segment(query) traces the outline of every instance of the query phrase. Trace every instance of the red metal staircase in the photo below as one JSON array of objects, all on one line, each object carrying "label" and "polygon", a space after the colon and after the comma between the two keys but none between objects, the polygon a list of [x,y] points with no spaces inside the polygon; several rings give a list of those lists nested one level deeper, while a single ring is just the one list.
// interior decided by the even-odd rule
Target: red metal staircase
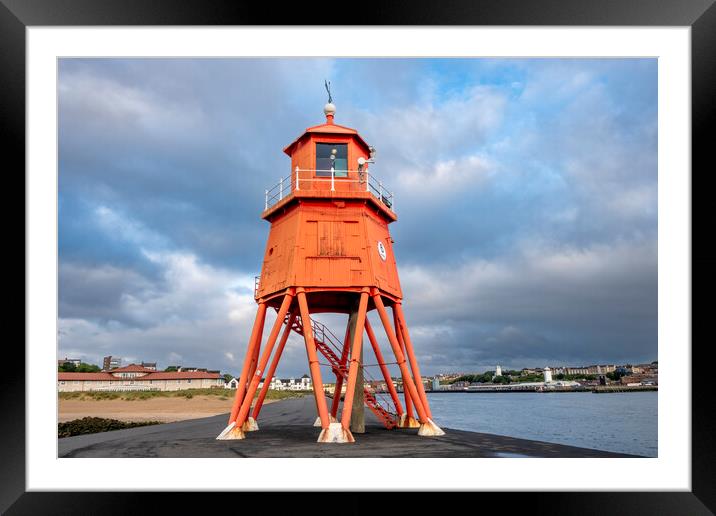
[{"label": "red metal staircase", "polygon": [[[346,366],[341,366],[340,359],[337,353],[341,353],[342,344],[339,344],[338,338],[323,324],[311,318],[311,325],[313,332],[314,340],[317,348],[328,361],[334,373],[342,376],[347,385],[348,375],[348,370]],[[379,400],[375,393],[371,392],[368,388],[364,388],[364,400],[367,407],[374,413],[387,429],[392,429],[398,427],[398,419],[397,415],[390,411],[387,400]],[[301,317],[297,316],[291,329],[303,337],[303,328]],[[366,372],[364,367],[364,376],[371,380],[370,375]],[[288,315],[285,322],[288,323]],[[334,395],[340,395],[340,393],[334,393]]]}]

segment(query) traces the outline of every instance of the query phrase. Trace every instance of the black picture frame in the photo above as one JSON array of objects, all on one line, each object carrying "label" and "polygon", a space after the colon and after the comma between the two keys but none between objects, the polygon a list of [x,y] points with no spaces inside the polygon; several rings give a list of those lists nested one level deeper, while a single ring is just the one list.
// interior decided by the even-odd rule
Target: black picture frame
[{"label": "black picture frame", "polygon": [[[713,171],[709,128],[713,128],[716,101],[716,0],[479,0],[364,2],[351,8],[350,16],[336,16],[336,3],[317,2],[312,10],[302,3],[276,4],[273,9],[246,1],[157,0],[0,0],[0,132],[5,149],[5,176],[24,177],[15,170],[25,170],[25,72],[26,66],[25,29],[29,26],[196,25],[240,25],[331,24],[336,17],[356,25],[647,26],[691,26],[692,116],[692,230],[714,228],[713,210],[708,210],[705,196],[711,193],[705,182]],[[510,507],[528,503],[531,513],[594,514],[709,514],[716,511],[716,428],[708,374],[708,340],[704,339],[706,303],[695,306],[692,300],[692,331],[701,329],[702,340],[691,346],[693,370],[692,381],[692,490],[688,492],[587,492],[480,494],[480,509],[488,500],[507,495]],[[154,512],[184,514],[188,506],[187,493],[133,493],[25,492],[25,352],[15,341],[7,340],[4,363],[14,365],[0,376],[1,415],[0,420],[0,511],[9,514],[101,514]],[[692,245],[692,276],[697,269],[701,275],[692,292],[704,295],[713,291],[716,259],[703,242]],[[218,510],[224,504],[230,504],[234,510],[247,509],[250,502],[240,494],[193,493],[206,512]],[[359,494],[348,494],[340,501],[341,513],[370,511],[370,503]],[[281,502],[291,511],[316,505],[310,493],[295,493],[290,499]],[[418,508],[417,493],[412,493],[408,505]],[[699,188],[693,188],[694,179],[698,177]]]}]

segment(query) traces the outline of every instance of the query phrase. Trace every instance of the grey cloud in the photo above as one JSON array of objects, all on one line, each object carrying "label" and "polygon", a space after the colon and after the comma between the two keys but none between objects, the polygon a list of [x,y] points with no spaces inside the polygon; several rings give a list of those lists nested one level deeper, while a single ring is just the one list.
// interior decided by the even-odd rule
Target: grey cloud
[{"label": "grey cloud", "polygon": [[552,249],[540,247],[495,262],[481,261],[467,263],[456,269],[412,267],[402,270],[406,317],[420,326],[450,326],[451,334],[443,336],[415,335],[416,347],[428,354],[438,347],[447,359],[443,364],[484,364],[487,360],[523,364],[536,359],[551,362],[577,361],[652,360],[656,358],[657,324],[656,248],[648,242],[637,246],[623,244],[612,247],[600,246],[590,249]]},{"label": "grey cloud", "polygon": [[59,267],[59,318],[82,318],[105,322],[115,321],[127,324],[137,324],[135,320],[122,311],[122,300],[125,295],[143,296],[150,292],[157,296],[162,294],[156,290],[158,286],[131,269],[122,269],[107,265],[96,267],[88,267],[66,262],[62,262]]}]

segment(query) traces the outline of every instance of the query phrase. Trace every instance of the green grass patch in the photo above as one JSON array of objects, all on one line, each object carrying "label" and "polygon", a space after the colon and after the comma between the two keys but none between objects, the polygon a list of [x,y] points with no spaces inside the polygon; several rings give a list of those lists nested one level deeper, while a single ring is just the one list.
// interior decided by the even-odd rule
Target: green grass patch
[{"label": "green grass patch", "polygon": [[284,391],[274,390],[268,389],[265,399],[270,400],[279,400],[295,398],[299,398],[313,393],[313,391]]},{"label": "green grass patch", "polygon": [[140,400],[144,400],[162,397],[183,397],[190,398],[194,396],[206,395],[213,396],[227,396],[227,390],[223,389],[202,388],[173,391],[95,391],[73,392],[62,392],[58,393],[59,399],[100,400],[107,400],[120,399],[129,401]]},{"label": "green grass patch", "polygon": [[109,431],[151,425],[160,424],[160,421],[125,422],[113,419],[90,417],[83,418],[61,423],[58,424],[58,438],[75,436],[76,435],[89,434]]}]

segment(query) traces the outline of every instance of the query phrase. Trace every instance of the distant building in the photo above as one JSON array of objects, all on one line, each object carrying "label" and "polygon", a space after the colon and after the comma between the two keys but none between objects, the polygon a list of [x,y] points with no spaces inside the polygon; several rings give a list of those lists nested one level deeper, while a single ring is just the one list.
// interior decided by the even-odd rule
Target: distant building
[{"label": "distant building", "polygon": [[432,381],[432,390],[434,391],[438,391],[441,389],[440,386],[440,381],[438,377],[434,377]]},{"label": "distant building", "polygon": [[103,358],[103,364],[102,369],[105,371],[109,371],[109,370],[121,367],[122,360],[121,357],[107,356]]},{"label": "distant building", "polygon": [[269,388],[272,390],[283,390],[283,382],[280,378],[273,377],[270,382]]},{"label": "distant building", "polygon": [[615,365],[611,364],[602,364],[598,365],[593,365],[577,367],[567,367],[553,368],[553,374],[583,375],[599,375],[613,372],[617,369]]},{"label": "distant building", "polygon": [[224,378],[218,373],[196,372],[158,372],[133,363],[125,367],[116,368],[109,371],[90,373],[58,373],[58,392],[87,391],[132,391],[136,390],[165,391],[172,391],[199,388],[223,388]]},{"label": "distant building", "polygon": [[650,376],[658,376],[658,366],[655,364],[643,364],[639,366],[641,370],[642,374],[644,374]]},{"label": "distant building", "polygon": [[595,375],[604,374],[612,372],[616,369],[616,366],[610,365],[604,364],[606,365],[591,365],[586,367],[587,373],[585,374]]},{"label": "distant building", "polygon": [[75,367],[77,367],[81,364],[81,360],[79,359],[70,359],[66,357],[63,359],[58,360],[58,367],[65,365],[63,364],[71,363],[75,365]]},{"label": "distant building", "polygon": [[157,367],[157,365],[155,361],[154,363],[148,362],[141,362],[141,366],[147,369],[153,370],[156,371]]},{"label": "distant building", "polygon": [[497,377],[502,376],[502,373],[501,366],[499,365],[496,366],[495,375],[493,376]]},{"label": "distant building", "polygon": [[[332,395],[335,395],[335,390],[336,386],[335,383],[331,383],[327,384],[324,384],[324,390]],[[347,382],[343,382],[341,390],[341,394],[345,394],[347,386],[346,385]]]},{"label": "distant building", "polygon": [[588,368],[584,367],[565,367],[564,370],[566,375],[584,375],[591,374],[588,372]]},{"label": "distant building", "polygon": [[230,381],[225,383],[224,386],[225,389],[237,389],[239,384],[239,380],[235,377],[230,380]]},{"label": "distant building", "polygon": [[296,391],[303,390],[313,390],[311,379],[308,375],[304,374],[300,379],[296,380],[293,378],[280,379],[275,377],[270,382],[269,388],[275,390],[292,390]]},{"label": "distant building", "polygon": [[635,385],[658,385],[658,376],[652,376],[644,374],[634,374],[626,376],[620,378],[620,382],[622,385],[626,385],[630,386]]},{"label": "distant building", "polygon": [[550,368],[549,367],[545,367],[543,371],[544,377],[544,382],[547,383],[552,382],[552,372]]}]

